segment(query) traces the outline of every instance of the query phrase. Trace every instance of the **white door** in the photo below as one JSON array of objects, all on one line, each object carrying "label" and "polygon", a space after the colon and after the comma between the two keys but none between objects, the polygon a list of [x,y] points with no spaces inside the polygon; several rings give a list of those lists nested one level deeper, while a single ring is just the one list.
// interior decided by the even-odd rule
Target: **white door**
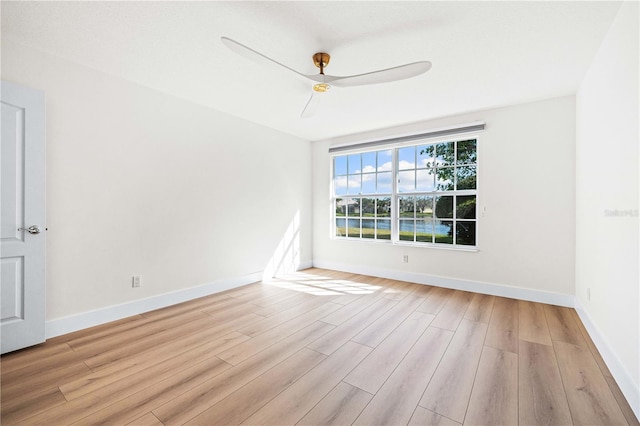
[{"label": "white door", "polygon": [[2,81],[0,90],[1,106],[0,195],[0,289],[0,343],[1,354],[44,342],[45,336],[45,113],[43,92]]}]

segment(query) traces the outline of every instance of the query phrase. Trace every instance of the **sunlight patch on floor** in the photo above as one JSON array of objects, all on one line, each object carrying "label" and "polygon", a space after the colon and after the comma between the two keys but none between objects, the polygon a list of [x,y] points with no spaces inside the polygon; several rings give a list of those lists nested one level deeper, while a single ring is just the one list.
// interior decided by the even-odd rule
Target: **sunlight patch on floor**
[{"label": "sunlight patch on floor", "polygon": [[269,281],[266,281],[262,284],[276,287],[317,295],[338,295],[351,294],[358,295],[373,294],[382,287],[363,283],[355,282],[347,280],[332,280],[331,278],[300,272],[302,273],[292,273],[277,277]]}]

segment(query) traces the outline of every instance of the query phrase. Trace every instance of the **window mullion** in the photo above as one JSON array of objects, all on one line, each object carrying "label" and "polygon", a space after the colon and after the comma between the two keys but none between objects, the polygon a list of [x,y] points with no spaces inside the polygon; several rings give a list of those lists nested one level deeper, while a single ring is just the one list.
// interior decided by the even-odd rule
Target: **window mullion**
[{"label": "window mullion", "polygon": [[398,185],[399,173],[398,175],[397,156],[398,148],[392,150],[392,195],[391,199],[392,203],[391,222],[391,239],[393,243],[397,243],[399,239],[399,208]]}]

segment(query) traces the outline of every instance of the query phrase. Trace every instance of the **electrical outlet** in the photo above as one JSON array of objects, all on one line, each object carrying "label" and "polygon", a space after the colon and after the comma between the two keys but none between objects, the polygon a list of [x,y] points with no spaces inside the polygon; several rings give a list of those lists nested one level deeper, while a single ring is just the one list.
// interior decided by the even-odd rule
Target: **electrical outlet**
[{"label": "electrical outlet", "polygon": [[409,262],[408,257],[408,255],[403,255],[403,263],[407,263]]},{"label": "electrical outlet", "polygon": [[141,285],[141,276],[133,276],[132,279],[132,287],[135,288],[140,287]]}]

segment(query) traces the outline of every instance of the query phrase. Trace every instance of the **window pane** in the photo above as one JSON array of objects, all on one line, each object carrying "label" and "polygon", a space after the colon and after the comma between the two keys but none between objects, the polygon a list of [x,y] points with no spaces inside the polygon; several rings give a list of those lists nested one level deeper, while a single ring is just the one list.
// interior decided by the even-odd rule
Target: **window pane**
[{"label": "window pane", "polygon": [[436,169],[436,189],[439,191],[450,191],[454,189],[453,178],[454,180],[454,168],[449,168]]},{"label": "window pane", "polygon": [[453,221],[436,221],[435,228],[436,235],[435,236],[435,243],[453,244]]},{"label": "window pane", "polygon": [[346,200],[341,198],[337,198],[335,201],[335,210],[336,216],[345,216],[346,212]]},{"label": "window pane", "polygon": [[383,172],[377,174],[377,193],[392,193],[392,172]]},{"label": "window pane", "polygon": [[363,153],[362,156],[362,172],[365,173],[371,173],[376,171],[376,153],[374,152],[369,152],[367,153]]},{"label": "window pane", "polygon": [[376,221],[377,231],[377,239],[390,240],[391,238],[391,222],[390,220],[386,220],[382,219],[384,220],[378,220]]},{"label": "window pane", "polygon": [[439,218],[453,218],[453,196],[440,196],[435,198],[435,216]]},{"label": "window pane", "polygon": [[362,175],[358,174],[359,175],[349,175],[348,178],[348,184],[347,193],[352,195],[356,194],[360,194],[362,191],[361,183],[361,179]]},{"label": "window pane", "polygon": [[456,222],[456,244],[465,245],[476,245],[476,225],[475,221],[471,222],[472,221],[468,222]]},{"label": "window pane", "polygon": [[347,157],[345,156],[339,156],[334,158],[334,176],[342,175],[346,175],[347,173]]},{"label": "window pane", "polygon": [[356,198],[344,198],[345,202],[348,216],[359,216],[359,208],[360,200]]},{"label": "window pane", "polygon": [[362,193],[365,194],[372,194],[376,192],[376,174],[374,173],[372,174],[363,174],[362,177]]},{"label": "window pane", "polygon": [[456,196],[456,217],[460,219],[476,219],[476,198],[475,194],[470,196]]},{"label": "window pane", "polygon": [[346,236],[346,219],[342,218],[337,218],[336,221],[336,236]]},{"label": "window pane", "polygon": [[436,153],[435,162],[437,166],[454,165],[454,142],[447,142],[445,143],[440,143],[435,145]]},{"label": "window pane", "polygon": [[400,171],[398,174],[399,181],[398,186],[398,191],[402,192],[413,191],[415,190],[415,170],[408,171]]},{"label": "window pane", "polygon": [[398,150],[398,166],[399,170],[404,170],[411,169],[415,168],[415,147],[408,147],[406,148],[402,148]]},{"label": "window pane", "polygon": [[375,215],[375,198],[362,198],[361,201],[362,205],[361,206],[361,216],[364,217],[374,217]]},{"label": "window pane", "polygon": [[416,196],[416,217],[420,218],[429,217],[433,217],[433,196]]},{"label": "window pane", "polygon": [[335,195],[343,195],[347,193],[347,180],[348,180],[347,176],[339,176],[334,179],[334,189]]},{"label": "window pane", "polygon": [[348,173],[350,174],[361,173],[362,168],[361,165],[361,154],[352,154],[348,156]]},{"label": "window pane", "polygon": [[378,171],[392,171],[392,150],[387,150],[383,151],[377,151],[377,163]]},{"label": "window pane", "polygon": [[360,238],[360,219],[347,219],[348,221],[348,237],[356,238]]},{"label": "window pane", "polygon": [[433,153],[434,145],[426,145],[417,147],[417,168],[424,168],[433,166]]},{"label": "window pane", "polygon": [[414,197],[399,197],[399,217],[406,217],[415,218],[415,202]]},{"label": "window pane", "polygon": [[399,220],[399,239],[403,241],[414,241],[414,235],[415,231],[414,220]]},{"label": "window pane", "polygon": [[460,141],[457,142],[457,164],[475,164],[477,160],[477,144],[475,139],[472,140]]},{"label": "window pane", "polygon": [[435,187],[434,183],[435,177],[435,169],[425,169],[416,171],[417,177],[416,187],[418,191],[433,191]]},{"label": "window pane", "polygon": [[373,219],[363,219],[362,222],[362,228],[361,230],[362,234],[362,238],[368,238],[373,239],[375,236],[375,220]]},{"label": "window pane", "polygon": [[456,174],[457,190],[476,189],[476,166],[465,166],[463,167],[456,167]]},{"label": "window pane", "polygon": [[381,197],[376,200],[376,216],[379,217],[390,217],[391,213],[391,199],[388,197]]},{"label": "window pane", "polygon": [[416,236],[416,241],[423,242],[429,242],[429,243],[433,242],[433,219],[418,219],[415,224]]}]

